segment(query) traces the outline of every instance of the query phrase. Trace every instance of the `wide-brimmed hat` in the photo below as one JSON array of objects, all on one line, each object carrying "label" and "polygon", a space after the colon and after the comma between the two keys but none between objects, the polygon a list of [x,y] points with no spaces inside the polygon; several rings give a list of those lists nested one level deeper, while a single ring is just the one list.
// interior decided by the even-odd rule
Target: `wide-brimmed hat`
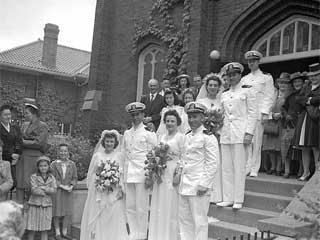
[{"label": "wide-brimmed hat", "polygon": [[191,77],[189,75],[185,74],[182,74],[176,77],[177,80],[182,78],[186,78],[190,80]]},{"label": "wide-brimmed hat", "polygon": [[307,76],[313,76],[319,74],[320,74],[320,63],[315,63],[310,65],[309,66],[309,73],[308,71]]}]

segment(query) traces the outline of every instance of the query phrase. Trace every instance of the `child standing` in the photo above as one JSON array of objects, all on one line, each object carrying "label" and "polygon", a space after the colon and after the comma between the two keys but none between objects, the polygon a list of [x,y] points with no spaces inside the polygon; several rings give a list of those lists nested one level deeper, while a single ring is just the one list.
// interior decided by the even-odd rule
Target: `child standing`
[{"label": "child standing", "polygon": [[63,225],[62,232],[62,236],[66,238],[68,227],[72,213],[72,193],[73,189],[77,182],[77,170],[74,162],[69,159],[70,154],[67,144],[60,144],[58,150],[59,159],[52,162],[51,167],[52,173],[56,179],[57,183],[57,193],[53,199],[53,218],[56,236],[57,240],[63,239],[61,238],[60,223],[61,218]]},{"label": "child standing", "polygon": [[35,231],[41,231],[41,240],[48,240],[48,235],[47,230],[51,230],[52,210],[52,196],[50,196],[56,192],[56,181],[53,175],[49,172],[50,164],[50,159],[45,156],[40,156],[37,161],[37,173],[31,175],[31,195],[29,201],[29,210],[27,216],[27,225],[26,229],[29,230],[28,237],[29,240],[34,240]]},{"label": "child standing", "polygon": [[13,180],[11,175],[11,171],[10,162],[6,161],[5,161],[2,159],[3,143],[0,139],[0,202],[3,201],[7,200],[7,195],[13,185]]}]

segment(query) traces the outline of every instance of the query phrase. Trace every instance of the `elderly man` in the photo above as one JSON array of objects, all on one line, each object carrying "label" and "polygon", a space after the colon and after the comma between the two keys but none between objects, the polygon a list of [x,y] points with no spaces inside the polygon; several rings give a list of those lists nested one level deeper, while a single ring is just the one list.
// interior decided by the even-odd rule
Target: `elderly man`
[{"label": "elderly man", "polygon": [[130,231],[130,239],[134,240],[147,239],[148,217],[149,193],[144,187],[145,176],[145,169],[144,171],[146,157],[147,153],[157,144],[157,139],[155,133],[149,131],[147,127],[143,124],[145,105],[139,102],[134,102],[127,105],[125,109],[130,116],[132,121],[132,127],[124,133],[123,140],[123,149],[125,172],[124,180],[126,184],[126,213]]},{"label": "elderly man", "polygon": [[162,96],[164,96],[165,91],[166,89],[170,89],[171,85],[171,83],[169,79],[163,79],[163,81],[161,83],[161,91],[158,93]]},{"label": "elderly man", "polygon": [[233,62],[235,63],[229,63],[226,69],[226,73],[230,78],[230,89],[224,92],[221,98],[222,108],[225,116],[220,138],[222,158],[222,182],[223,202],[216,204],[222,207],[233,206],[234,209],[239,209],[243,207],[246,171],[247,149],[252,141],[255,128],[257,111],[256,100],[256,95],[251,86],[244,85],[240,82],[241,78],[241,74],[243,70],[243,66],[239,63]]},{"label": "elderly man", "polygon": [[219,155],[219,147],[216,137],[206,130],[202,124],[206,110],[205,106],[196,102],[190,102],[185,106],[185,110],[188,115],[188,120],[191,130],[186,136],[184,147],[185,150],[183,158],[184,162],[179,191],[180,195],[179,204],[179,221],[181,240],[200,240],[207,239],[208,235],[208,219],[207,215],[209,207],[211,190],[217,166]]},{"label": "elderly man", "polygon": [[248,60],[248,66],[251,71],[248,75],[244,76],[241,81],[245,85],[251,86],[256,93],[257,99],[256,103],[258,108],[257,115],[257,122],[252,145],[251,149],[249,149],[247,164],[246,169],[246,173],[252,177],[257,177],[258,173],[261,163],[261,150],[264,127],[263,124],[268,119],[271,108],[273,104],[274,94],[275,89],[274,88],[273,79],[271,75],[267,73],[263,73],[259,68],[260,59],[262,58],[262,54],[257,51],[249,51],[245,53],[245,59]]},{"label": "elderly man", "polygon": [[157,131],[158,128],[160,123],[161,115],[160,116],[161,111],[164,106],[164,102],[163,97],[158,92],[159,88],[159,84],[157,80],[155,79],[150,79],[148,83],[149,93],[141,97],[141,98],[140,102],[144,104],[145,106],[145,114],[144,123],[148,125],[148,127],[151,123]]}]

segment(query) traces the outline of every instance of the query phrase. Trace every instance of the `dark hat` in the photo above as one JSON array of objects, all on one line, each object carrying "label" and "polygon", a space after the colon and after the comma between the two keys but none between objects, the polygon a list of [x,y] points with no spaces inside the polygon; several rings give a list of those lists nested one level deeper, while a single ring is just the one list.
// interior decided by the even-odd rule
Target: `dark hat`
[{"label": "dark hat", "polygon": [[310,65],[309,66],[309,71],[307,75],[307,76],[311,76],[315,75],[320,74],[320,63],[315,63]]},{"label": "dark hat", "polygon": [[144,110],[145,110],[145,105],[143,103],[137,102],[133,102],[129,104],[125,107],[125,109],[128,113],[132,113],[141,112]]},{"label": "dark hat", "polygon": [[247,51],[245,54],[245,58],[246,60],[253,59],[261,59],[263,56],[260,52],[255,50],[250,50],[252,51]]},{"label": "dark hat", "polygon": [[190,103],[186,104],[185,108],[185,112],[188,113],[201,113],[205,114],[207,110],[207,109],[203,104],[196,102],[188,102]]},{"label": "dark hat", "polygon": [[305,75],[303,75],[303,74],[299,72],[294,72],[296,73],[292,73],[290,76],[290,82],[292,82],[296,79],[300,79],[304,80],[305,79]]},{"label": "dark hat", "polygon": [[279,77],[279,78],[276,79],[277,84],[278,83],[289,84],[290,82],[290,74],[286,72],[282,72]]}]

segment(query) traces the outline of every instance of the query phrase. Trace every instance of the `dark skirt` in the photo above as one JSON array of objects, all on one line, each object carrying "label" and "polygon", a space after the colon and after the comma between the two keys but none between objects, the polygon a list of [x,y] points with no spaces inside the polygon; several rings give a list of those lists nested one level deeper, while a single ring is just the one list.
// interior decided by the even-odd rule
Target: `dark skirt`
[{"label": "dark skirt", "polygon": [[[294,146],[299,147],[319,147],[319,121],[316,121],[310,118],[310,116],[304,110],[304,112],[298,115],[298,117],[296,129],[294,139]],[[301,136],[301,133],[305,116],[306,116],[305,132],[304,136]],[[300,137],[304,137],[304,144],[300,145]]]},{"label": "dark skirt", "polygon": [[20,158],[16,166],[17,187],[17,188],[22,189],[29,189],[30,187],[30,178],[32,174],[36,173],[37,169],[36,164],[38,157],[43,155],[39,150],[33,149],[24,149]]}]

